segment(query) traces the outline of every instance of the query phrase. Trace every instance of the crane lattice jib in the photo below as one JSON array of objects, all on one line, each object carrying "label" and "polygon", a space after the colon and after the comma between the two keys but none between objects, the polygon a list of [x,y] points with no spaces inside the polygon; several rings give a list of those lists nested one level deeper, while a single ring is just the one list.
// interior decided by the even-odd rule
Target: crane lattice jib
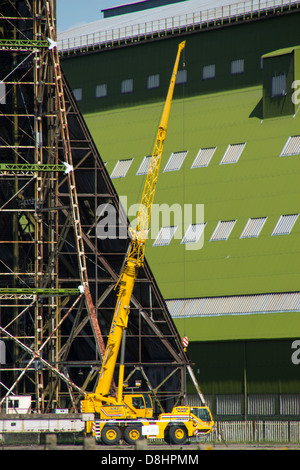
[{"label": "crane lattice jib", "polygon": [[137,267],[143,265],[145,244],[148,231],[154,197],[156,189],[160,166],[164,143],[166,135],[171,104],[174,90],[181,52],[185,46],[185,40],[179,44],[176,58],[163,111],[151,158],[139,209],[138,216],[138,222],[136,230],[130,229],[132,240],[127,259],[135,259]]}]

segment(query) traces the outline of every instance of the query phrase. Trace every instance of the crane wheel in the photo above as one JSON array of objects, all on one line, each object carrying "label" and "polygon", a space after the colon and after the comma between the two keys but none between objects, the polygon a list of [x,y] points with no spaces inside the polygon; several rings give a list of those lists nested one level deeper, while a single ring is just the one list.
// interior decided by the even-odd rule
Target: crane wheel
[{"label": "crane wheel", "polygon": [[111,445],[118,444],[120,440],[121,436],[121,429],[116,426],[104,426],[101,433],[101,439],[103,443],[107,445]]},{"label": "crane wheel", "polygon": [[143,439],[142,431],[140,426],[127,426],[124,431],[124,439],[128,444],[132,444],[131,445],[136,443],[136,441]]},{"label": "crane wheel", "polygon": [[184,444],[186,441],[188,436],[187,435],[187,429],[182,425],[178,425],[174,426],[170,426],[168,436],[171,444]]}]

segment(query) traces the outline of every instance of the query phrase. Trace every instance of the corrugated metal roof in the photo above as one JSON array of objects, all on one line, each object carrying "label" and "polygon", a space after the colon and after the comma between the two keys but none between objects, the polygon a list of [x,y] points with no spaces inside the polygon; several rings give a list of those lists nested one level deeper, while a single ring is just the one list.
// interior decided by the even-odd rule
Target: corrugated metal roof
[{"label": "corrugated metal roof", "polygon": [[106,8],[101,10],[104,14],[104,18],[112,16],[116,16],[121,14],[139,11],[147,9],[156,8],[154,7],[166,5],[173,3],[177,3],[180,1],[188,1],[186,0],[139,0],[137,1],[128,1],[124,3],[114,6]]},{"label": "corrugated metal roof", "polygon": [[281,0],[251,0],[240,2],[236,2],[236,0],[215,0],[211,1],[203,0],[190,0],[185,2],[163,6],[155,8],[102,19],[87,24],[72,28],[58,34],[58,46],[59,50],[64,50],[98,44],[105,43],[109,41],[119,41],[122,39],[170,30],[180,27],[186,27],[201,23],[228,18],[232,16],[241,15],[248,15],[252,12],[263,11],[267,9],[281,8],[287,5],[297,4],[299,2],[291,0],[287,1]]},{"label": "corrugated metal roof", "polygon": [[197,317],[207,316],[230,315],[239,315],[287,312],[299,312],[300,308],[300,292],[293,292],[291,293],[281,293],[263,294],[240,296],[233,296],[206,298],[183,299],[167,300],[166,302],[170,313],[173,318]]}]

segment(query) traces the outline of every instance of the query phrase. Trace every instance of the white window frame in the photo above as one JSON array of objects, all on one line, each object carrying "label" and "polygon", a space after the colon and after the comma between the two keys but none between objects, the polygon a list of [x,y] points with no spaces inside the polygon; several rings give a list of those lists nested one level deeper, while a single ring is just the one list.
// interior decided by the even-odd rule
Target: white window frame
[{"label": "white window frame", "polygon": [[107,96],[107,84],[105,83],[97,85],[96,84],[95,91],[95,97],[98,98],[102,98]]},{"label": "white window frame", "polygon": [[205,148],[200,148],[194,161],[191,167],[191,169],[203,167],[207,167],[209,164],[216,150],[216,147],[209,147]]},{"label": "white window frame", "polygon": [[271,235],[273,236],[288,235],[289,235],[297,220],[299,215],[299,213],[295,214],[281,215],[279,218],[273,231]]},{"label": "white window frame", "polygon": [[235,225],[237,220],[235,219],[233,220],[219,221],[210,239],[210,241],[223,241],[228,240],[229,237]]},{"label": "white window frame", "polygon": [[244,228],[240,237],[241,239],[250,238],[258,238],[265,223],[267,219],[267,217],[259,217],[255,218],[249,218]]},{"label": "white window frame", "polygon": [[[111,179],[118,178],[122,178],[126,176],[129,169],[132,163],[133,159],[126,159],[122,160],[118,160],[111,174]],[[121,169],[123,165],[125,167],[121,173],[120,167]]]},{"label": "white window frame", "polygon": [[295,135],[289,137],[280,155],[280,157],[283,156],[289,156],[298,155],[300,152],[300,135]]},{"label": "white window frame", "polygon": [[280,96],[285,96],[287,93],[287,77],[286,72],[282,74],[277,76],[276,74],[272,77],[271,82],[271,96],[272,98]]},{"label": "white window frame", "polygon": [[160,84],[160,75],[158,74],[152,74],[154,75],[149,75],[147,78],[147,89],[152,89],[159,88]]},{"label": "white window frame", "polygon": [[121,81],[121,93],[124,94],[132,93],[133,91],[133,78],[129,78],[131,79],[125,79]]},{"label": "white window frame", "polygon": [[184,237],[182,239],[180,244],[182,244],[197,243],[204,232],[205,227],[207,223],[200,223],[196,224],[190,224],[188,228],[185,233]]},{"label": "white window frame", "polygon": [[229,144],[224,154],[220,163],[220,165],[237,163],[245,147],[246,143],[239,143],[235,144]]},{"label": "white window frame", "polygon": [[177,73],[175,84],[177,84],[175,85],[187,83],[187,70],[185,69],[181,70],[180,69]]},{"label": "white window frame", "polygon": [[202,71],[202,80],[207,80],[214,79],[216,75],[216,68],[215,64],[209,64],[211,65],[207,65],[203,66]]},{"label": "white window frame", "polygon": [[230,71],[231,75],[235,75],[244,73],[245,69],[245,60],[243,59],[235,59],[237,60],[232,60],[230,64]]},{"label": "white window frame", "polygon": [[178,227],[179,226],[164,226],[163,228],[162,226],[152,246],[154,247],[159,246],[168,246],[171,242],[173,238]]},{"label": "white window frame", "polygon": [[172,153],[163,171],[164,172],[179,171],[188,153],[188,151],[180,151],[176,152],[172,152]]},{"label": "white window frame", "polygon": [[151,158],[153,156],[149,155],[151,156],[145,156],[136,174],[136,176],[143,175],[147,175],[149,169]]},{"label": "white window frame", "polygon": [[78,102],[82,101],[83,91],[82,93],[82,88],[77,88],[72,90],[73,95],[76,101],[77,102]]}]

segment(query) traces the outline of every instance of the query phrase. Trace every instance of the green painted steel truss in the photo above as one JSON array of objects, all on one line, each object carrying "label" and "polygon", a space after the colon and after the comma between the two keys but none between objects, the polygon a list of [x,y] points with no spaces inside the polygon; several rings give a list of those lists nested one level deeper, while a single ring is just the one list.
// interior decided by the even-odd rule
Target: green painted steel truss
[{"label": "green painted steel truss", "polygon": [[72,170],[71,166],[66,164],[59,165],[51,164],[16,164],[0,163],[0,176],[15,175],[31,176],[39,172],[63,172],[67,173],[67,172]]},{"label": "green painted steel truss", "polygon": [[50,49],[55,46],[57,46],[55,42],[49,39],[45,40],[35,40],[19,39],[13,40],[15,39],[0,39],[0,50],[21,51],[31,51],[35,49],[47,48]]}]

